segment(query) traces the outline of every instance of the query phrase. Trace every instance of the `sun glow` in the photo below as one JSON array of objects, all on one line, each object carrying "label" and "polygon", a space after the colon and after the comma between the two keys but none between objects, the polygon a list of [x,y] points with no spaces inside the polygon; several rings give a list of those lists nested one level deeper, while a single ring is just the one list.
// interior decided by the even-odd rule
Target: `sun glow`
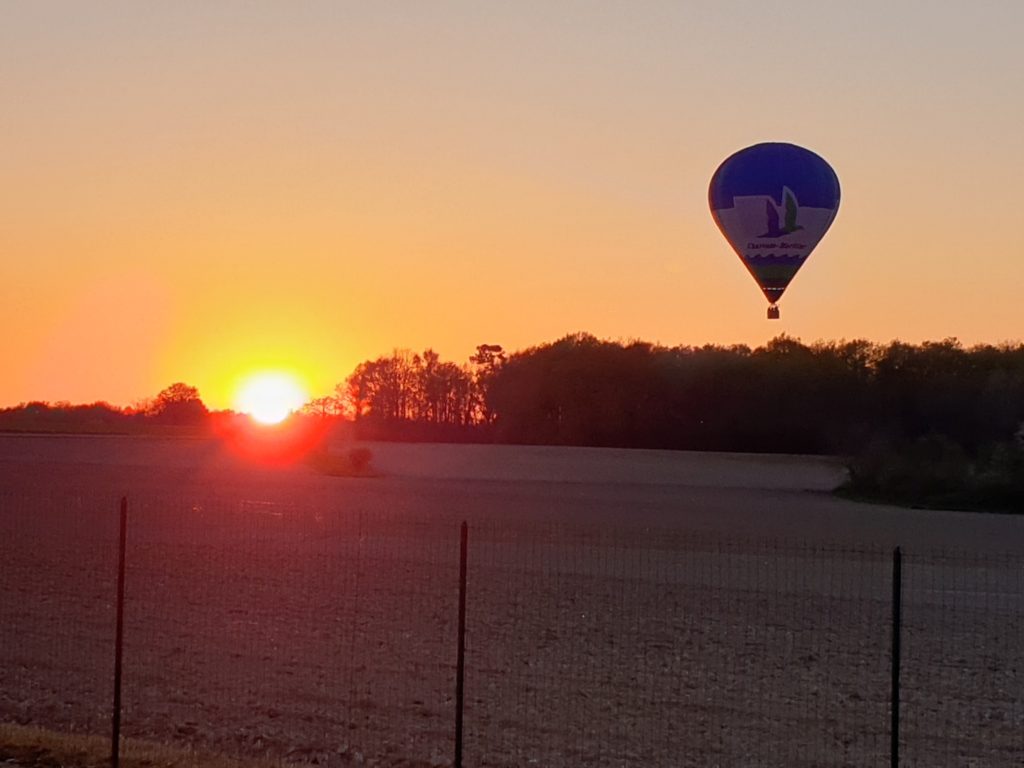
[{"label": "sun glow", "polygon": [[257,422],[268,425],[280,423],[307,402],[308,396],[303,386],[295,376],[281,372],[261,372],[252,375],[242,382],[235,397],[235,410],[248,414]]}]

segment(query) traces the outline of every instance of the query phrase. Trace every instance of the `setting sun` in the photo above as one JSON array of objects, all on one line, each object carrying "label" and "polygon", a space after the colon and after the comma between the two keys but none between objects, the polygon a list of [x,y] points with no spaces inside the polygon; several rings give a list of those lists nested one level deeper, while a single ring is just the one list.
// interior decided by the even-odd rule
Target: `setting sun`
[{"label": "setting sun", "polygon": [[253,375],[244,380],[239,388],[235,398],[235,409],[249,415],[255,420],[264,424],[275,424],[284,420],[292,412],[301,408],[308,398],[303,386],[294,375],[280,372],[262,372]]}]

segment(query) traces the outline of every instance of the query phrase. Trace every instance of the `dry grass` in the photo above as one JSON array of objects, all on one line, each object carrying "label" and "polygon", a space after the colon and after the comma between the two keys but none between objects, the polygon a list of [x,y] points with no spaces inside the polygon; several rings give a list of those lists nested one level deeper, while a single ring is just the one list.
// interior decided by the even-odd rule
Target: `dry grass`
[{"label": "dry grass", "polygon": [[[12,761],[17,765],[29,768],[108,768],[110,764],[110,740],[99,736],[65,733],[34,727],[0,723],[0,761]],[[218,754],[187,749],[134,739],[125,739],[122,743],[120,764],[125,768],[279,768],[281,764],[275,761],[254,759],[243,761],[233,759]]]}]

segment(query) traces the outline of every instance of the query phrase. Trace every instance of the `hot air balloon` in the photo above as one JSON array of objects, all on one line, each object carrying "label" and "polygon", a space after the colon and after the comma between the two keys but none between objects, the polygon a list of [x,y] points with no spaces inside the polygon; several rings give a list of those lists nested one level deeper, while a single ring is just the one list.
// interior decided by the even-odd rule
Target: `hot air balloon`
[{"label": "hot air balloon", "polygon": [[727,158],[714,173],[709,188],[709,203],[714,220],[759,286],[769,302],[768,319],[779,319],[779,310],[777,304],[792,279],[829,228],[836,215],[840,200],[840,186],[836,174],[826,161],[807,149],[789,143],[762,143],[741,150]]}]

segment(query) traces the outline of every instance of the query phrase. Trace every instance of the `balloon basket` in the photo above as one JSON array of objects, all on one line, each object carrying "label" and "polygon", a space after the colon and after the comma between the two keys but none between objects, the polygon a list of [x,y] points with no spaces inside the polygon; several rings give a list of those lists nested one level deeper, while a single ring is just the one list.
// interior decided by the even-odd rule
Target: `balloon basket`
[{"label": "balloon basket", "polygon": [[780,318],[780,312],[779,307],[775,305],[770,305],[767,311],[767,319],[772,320],[776,320]]}]

